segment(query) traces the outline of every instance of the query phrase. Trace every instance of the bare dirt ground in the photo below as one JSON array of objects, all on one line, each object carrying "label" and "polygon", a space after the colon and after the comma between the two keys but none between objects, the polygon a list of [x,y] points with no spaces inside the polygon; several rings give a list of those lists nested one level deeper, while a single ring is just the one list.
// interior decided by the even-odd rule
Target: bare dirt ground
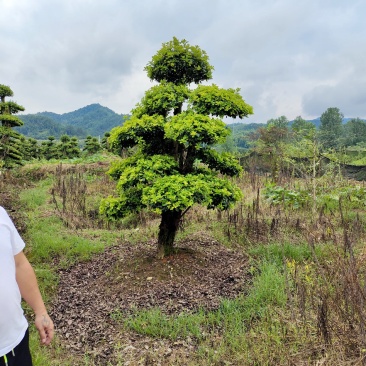
[{"label": "bare dirt ground", "polygon": [[56,324],[57,332],[62,342],[76,357],[89,354],[97,365],[105,365],[109,362],[113,365],[122,360],[122,365],[189,365],[198,342],[190,338],[173,341],[166,339],[155,339],[122,329],[121,325],[110,316],[114,311],[127,316],[135,309],[159,308],[165,314],[177,314],[183,311],[193,312],[201,308],[208,310],[217,310],[222,298],[233,298],[246,289],[250,280],[247,270],[247,259],[244,255],[226,248],[204,234],[198,234],[194,237],[177,243],[178,250],[177,254],[160,260],[155,257],[156,242],[136,244],[123,243],[107,249],[102,253],[94,257],[91,261],[80,263],[59,273],[60,279],[58,293],[53,305],[52,314]]}]

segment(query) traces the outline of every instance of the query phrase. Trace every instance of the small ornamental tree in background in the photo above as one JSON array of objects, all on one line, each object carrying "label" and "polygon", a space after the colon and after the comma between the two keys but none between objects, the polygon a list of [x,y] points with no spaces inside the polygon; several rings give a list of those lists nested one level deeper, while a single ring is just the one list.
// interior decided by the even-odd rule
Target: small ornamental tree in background
[{"label": "small ornamental tree in background", "polygon": [[26,110],[22,106],[12,101],[6,101],[5,98],[13,96],[13,92],[9,86],[0,84],[0,167],[11,168],[17,165],[21,165],[22,157],[23,159],[21,136],[23,136],[12,128],[22,126],[23,122],[14,114]]},{"label": "small ornamental tree in background", "polygon": [[300,116],[297,116],[293,122],[291,126],[292,132],[299,137],[306,136],[316,130],[316,126],[311,122],[304,119]]},{"label": "small ornamental tree in background", "polygon": [[57,139],[53,136],[49,136],[47,140],[42,142],[41,145],[41,149],[42,155],[46,160],[55,159],[59,159],[60,155],[55,141]]},{"label": "small ornamental tree in background", "polygon": [[358,144],[364,144],[366,141],[366,121],[359,118],[353,118],[350,120],[344,125],[343,134],[344,145],[347,146],[354,146]]},{"label": "small ornamental tree in background", "polygon": [[100,151],[102,149],[101,145],[96,137],[93,137],[89,135],[90,136],[87,136],[85,143],[84,151],[85,151],[87,155],[91,155],[96,153]]},{"label": "small ornamental tree in background", "polygon": [[81,152],[79,147],[78,146],[78,139],[75,137],[71,137],[65,134],[60,137],[60,143],[56,145],[58,152],[58,154],[59,158],[64,159],[70,159],[74,158],[79,157]]},{"label": "small ornamental tree in background", "polygon": [[101,140],[101,148],[106,150],[109,151],[110,151],[110,147],[109,144],[108,139],[110,136],[110,132],[105,132],[105,133],[102,139]]},{"label": "small ornamental tree in background", "polygon": [[26,160],[36,159],[40,159],[41,157],[41,147],[38,143],[36,139],[32,138],[28,138],[27,141],[28,151],[29,155],[28,155]]},{"label": "small ornamental tree in background", "polygon": [[174,38],[169,42],[165,43],[148,64],[145,69],[150,79],[160,83],[147,91],[141,101],[132,112],[132,117],[121,126],[112,129],[109,142],[115,150],[134,147],[131,156],[111,166],[109,173],[117,182],[118,197],[110,197],[102,201],[100,211],[112,219],[117,219],[127,214],[147,207],[161,214],[158,238],[158,254],[160,258],[173,252],[174,239],[182,216],[195,204],[201,204],[208,208],[229,209],[241,196],[241,190],[223,175],[234,176],[239,174],[241,169],[234,157],[228,153],[219,153],[212,148],[215,144],[224,142],[230,131],[219,117],[229,116],[242,118],[253,113],[252,107],[245,103],[239,93],[239,89],[222,89],[215,85],[207,86],[199,85],[192,91],[188,86],[211,79],[213,67],[209,64],[207,54],[197,46],[190,46],[187,41]]},{"label": "small ornamental tree in background", "polygon": [[271,172],[272,181],[278,184],[281,177],[280,173],[283,168],[283,166],[285,159],[286,144],[289,138],[289,128],[282,126],[282,127],[272,123],[270,123],[265,127],[261,127],[252,135],[255,140],[255,149],[257,153],[265,157],[268,161],[270,166]]}]

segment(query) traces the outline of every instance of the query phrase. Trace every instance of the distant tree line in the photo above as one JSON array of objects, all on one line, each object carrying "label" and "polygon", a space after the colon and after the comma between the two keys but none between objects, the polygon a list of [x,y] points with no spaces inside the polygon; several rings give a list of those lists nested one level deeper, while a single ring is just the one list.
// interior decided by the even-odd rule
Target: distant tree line
[{"label": "distant tree line", "polygon": [[344,116],[338,108],[332,107],[326,110],[321,116],[319,120],[313,121],[304,120],[301,116],[296,117],[294,121],[289,121],[286,116],[281,116],[267,121],[267,123],[252,123],[248,124],[238,123],[234,123],[227,126],[232,132],[224,143],[216,147],[220,150],[235,152],[239,155],[244,153],[252,149],[256,146],[256,142],[260,137],[260,133],[273,135],[275,142],[278,138],[277,133],[284,134],[289,138],[301,134],[303,135],[312,131],[320,145],[322,150],[325,151],[330,149],[335,151],[349,147],[366,148],[366,121],[359,118],[344,119]]},{"label": "distant tree line", "polygon": [[49,136],[48,139],[40,142],[33,138],[27,138],[21,135],[19,138],[19,143],[17,147],[17,159],[13,156],[7,156],[3,161],[4,167],[9,168],[23,164],[23,162],[37,159],[39,160],[43,159],[47,160],[56,159],[71,159],[95,154],[103,150],[107,150],[107,139],[105,136],[101,141],[96,137],[88,136],[85,140],[81,141],[76,137],[71,137],[67,135],[62,135],[60,139],[56,140],[54,136]]},{"label": "distant tree line", "polygon": [[307,121],[300,116],[290,123],[285,116],[268,120],[267,124],[250,133],[247,137],[251,144],[250,151],[261,157],[260,166],[270,172],[274,182],[278,182],[282,173],[289,172],[298,176],[315,177],[321,168],[321,161],[332,159],[333,162],[347,161],[348,165],[352,161],[347,156],[348,151],[355,148],[360,152],[366,149],[366,121],[359,118],[349,119],[345,124],[343,115],[338,108],[330,107],[320,116],[320,124],[318,129],[312,121]]},{"label": "distant tree line", "polygon": [[22,165],[24,161],[29,161],[35,159],[69,159],[94,154],[104,149],[108,149],[108,144],[107,139],[109,136],[109,132],[105,133],[100,142],[98,137],[87,136],[82,142],[76,137],[71,137],[65,133],[58,140],[53,136],[49,136],[46,140],[40,141],[34,138],[28,138],[16,130],[17,127],[23,126],[23,122],[16,114],[24,110],[24,107],[12,101],[5,99],[13,96],[13,92],[9,86],[0,84],[0,168],[12,168],[18,165]]}]

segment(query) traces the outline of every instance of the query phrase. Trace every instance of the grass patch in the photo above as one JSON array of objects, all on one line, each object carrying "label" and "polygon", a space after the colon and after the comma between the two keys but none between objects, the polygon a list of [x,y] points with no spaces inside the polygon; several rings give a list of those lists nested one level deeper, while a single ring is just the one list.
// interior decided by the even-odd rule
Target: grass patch
[{"label": "grass patch", "polygon": [[70,233],[64,228],[61,220],[56,217],[52,216],[41,218],[32,218],[29,224],[27,234],[29,241],[29,257],[32,263],[46,263],[51,261],[57,257],[60,261],[61,266],[71,265],[77,261],[89,260],[93,254],[100,252],[104,249],[105,245],[101,240],[90,240],[76,234]]},{"label": "grass patch", "polygon": [[64,366],[87,365],[94,365],[94,363],[87,363],[75,358],[75,356],[70,356],[67,351],[64,350],[58,338],[57,337],[57,333],[51,345],[47,347],[40,344],[39,336],[38,332],[33,324],[30,324],[29,330],[30,334],[29,343],[32,356],[33,366],[43,366],[47,365],[58,366]]},{"label": "grass patch", "polygon": [[278,243],[264,244],[251,247],[248,252],[252,258],[256,261],[273,263],[277,266],[282,268],[285,263],[292,260],[298,264],[303,264],[313,262],[315,257],[322,262],[328,260],[330,261],[336,249],[333,243],[324,243],[314,246],[313,252],[308,243],[303,242],[303,243],[294,244],[287,242],[283,243]]},{"label": "grass patch", "polygon": [[41,265],[33,266],[36,274],[37,279],[39,283],[39,287],[44,301],[47,303],[51,300],[52,296],[56,293],[58,282],[58,277],[54,270],[50,266],[46,264]]},{"label": "grass patch", "polygon": [[186,313],[181,313],[178,315],[173,315],[169,316],[165,314],[158,308],[137,311],[132,315],[127,317],[118,311],[114,312],[111,316],[114,321],[122,321],[126,327],[133,330],[138,333],[150,336],[156,338],[166,338],[174,340],[181,338],[193,337],[199,340],[203,338],[205,334],[204,329],[213,319],[206,316],[205,312],[201,310],[194,314]]},{"label": "grass patch", "polygon": [[[249,253],[252,256],[263,261],[272,262],[279,266],[283,264],[285,259],[290,260],[294,260],[301,263],[308,260],[312,258],[312,252],[308,244],[309,243],[304,243],[296,245],[289,243],[273,243],[266,245],[260,245],[250,248]],[[322,255],[322,248],[316,246],[316,254],[320,256]]]},{"label": "grass patch", "polygon": [[50,197],[49,190],[52,184],[52,178],[46,178],[48,179],[42,180],[38,183],[36,187],[35,187],[20,191],[19,195],[21,200],[26,206],[28,210],[32,211],[37,209],[42,206],[46,205]]}]

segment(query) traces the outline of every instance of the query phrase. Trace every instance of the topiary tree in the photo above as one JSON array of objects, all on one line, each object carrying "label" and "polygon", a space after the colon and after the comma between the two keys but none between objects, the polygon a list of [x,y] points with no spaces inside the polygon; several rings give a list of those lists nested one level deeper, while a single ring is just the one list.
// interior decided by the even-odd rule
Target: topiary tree
[{"label": "topiary tree", "polygon": [[89,135],[86,139],[85,144],[84,150],[87,155],[91,155],[96,153],[100,151],[102,149],[101,145],[96,137],[93,137]]},{"label": "topiary tree", "polygon": [[108,139],[110,136],[110,132],[105,132],[105,133],[101,140],[101,148],[106,150],[109,151],[110,151],[110,147],[109,144]]},{"label": "topiary tree", "polygon": [[118,197],[109,197],[101,202],[100,211],[111,219],[117,219],[131,212],[140,210],[147,207],[161,213],[158,240],[158,256],[162,257],[173,252],[174,240],[181,217],[195,204],[201,204],[211,209],[216,208],[224,210],[232,206],[241,196],[241,191],[223,175],[234,176],[239,174],[241,169],[234,157],[228,153],[219,153],[213,149],[213,145],[224,142],[230,131],[219,117],[229,116],[242,118],[253,113],[252,107],[245,103],[239,93],[239,89],[222,89],[215,85],[207,86],[200,85],[193,90],[188,87],[192,83],[197,84],[211,78],[213,68],[209,63],[207,54],[197,46],[190,46],[187,41],[174,38],[169,42],[165,43],[145,68],[150,79],[160,83],[146,92],[141,101],[132,112],[132,117],[121,126],[112,129],[109,142],[114,149],[120,152],[122,148],[133,148],[131,156],[112,165],[109,171],[110,176],[118,181],[117,186]]},{"label": "topiary tree", "polygon": [[41,148],[36,139],[32,138],[28,138],[27,140],[28,152],[29,155],[28,155],[26,160],[36,159],[40,159],[41,157]]},{"label": "topiary tree", "polygon": [[56,141],[55,143],[56,138],[53,136],[49,136],[47,140],[42,142],[41,144],[41,148],[42,156],[47,160],[60,158],[60,153],[57,146]]},{"label": "topiary tree", "polygon": [[11,168],[17,165],[21,165],[22,157],[23,159],[21,136],[23,136],[12,128],[22,126],[23,122],[14,114],[26,110],[22,106],[12,101],[6,101],[5,98],[13,96],[13,92],[9,86],[0,84],[0,158],[2,162],[1,165],[7,168]]}]

